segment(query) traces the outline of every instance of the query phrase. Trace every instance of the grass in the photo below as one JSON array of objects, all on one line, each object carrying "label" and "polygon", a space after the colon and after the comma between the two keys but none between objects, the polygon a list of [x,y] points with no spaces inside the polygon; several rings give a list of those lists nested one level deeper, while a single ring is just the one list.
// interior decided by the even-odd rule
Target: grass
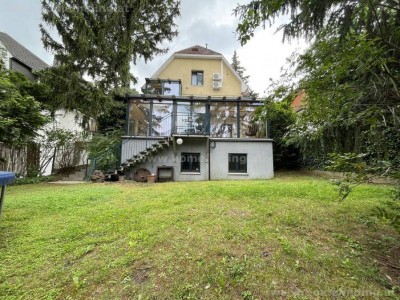
[{"label": "grass", "polygon": [[365,298],[396,297],[396,289],[381,268],[377,257],[385,255],[394,246],[400,244],[400,237],[392,228],[370,216],[371,209],[390,198],[388,187],[367,185],[359,187],[345,202],[338,202],[335,187],[326,180],[309,177],[282,176],[270,181],[223,181],[188,183],[138,184],[33,185],[9,187],[0,226],[0,298],[9,299],[199,299],[266,299]]}]

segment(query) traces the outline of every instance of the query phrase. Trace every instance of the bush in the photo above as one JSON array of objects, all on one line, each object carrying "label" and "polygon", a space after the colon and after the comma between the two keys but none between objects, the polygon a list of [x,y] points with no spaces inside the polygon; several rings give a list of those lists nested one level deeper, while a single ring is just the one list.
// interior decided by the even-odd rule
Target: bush
[{"label": "bush", "polygon": [[11,185],[19,185],[32,184],[36,184],[48,182],[56,181],[59,179],[55,176],[40,176],[36,177],[33,177],[17,178],[15,182]]},{"label": "bush", "polygon": [[301,160],[299,150],[296,145],[288,144],[285,137],[288,131],[290,126],[294,124],[296,120],[296,116],[288,101],[275,102],[268,97],[265,101],[264,106],[260,108],[256,111],[256,119],[261,120],[264,124],[266,119],[270,122],[269,133],[269,137],[274,140],[273,148],[274,170],[285,169],[299,169]]},{"label": "bush", "polygon": [[89,156],[92,160],[92,163],[95,159],[95,167],[100,170],[105,171],[110,168],[115,168],[119,165],[120,159],[121,139],[122,131],[118,130],[114,130],[105,134],[100,134],[94,135],[91,142],[89,146]]}]

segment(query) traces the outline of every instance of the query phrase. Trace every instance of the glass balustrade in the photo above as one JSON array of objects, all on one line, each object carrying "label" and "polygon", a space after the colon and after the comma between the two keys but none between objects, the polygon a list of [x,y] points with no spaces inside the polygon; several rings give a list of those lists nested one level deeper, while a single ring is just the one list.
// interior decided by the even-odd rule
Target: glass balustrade
[{"label": "glass balustrade", "polygon": [[129,101],[127,135],[132,136],[170,136],[171,134],[190,135],[205,135],[213,137],[226,138],[249,138],[260,137],[260,123],[254,122],[255,106],[250,103],[227,102],[207,102],[163,100],[161,101],[156,99],[144,101],[136,99]]}]

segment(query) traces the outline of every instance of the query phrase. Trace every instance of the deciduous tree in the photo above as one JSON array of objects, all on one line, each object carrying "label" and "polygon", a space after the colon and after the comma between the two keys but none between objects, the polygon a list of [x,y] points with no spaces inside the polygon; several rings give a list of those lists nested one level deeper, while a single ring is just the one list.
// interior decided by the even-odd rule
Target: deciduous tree
[{"label": "deciduous tree", "polygon": [[304,89],[306,93],[306,105],[299,124],[293,128],[291,137],[299,143],[305,156],[319,156],[323,159],[331,152],[342,153],[346,152],[367,153],[366,160],[388,160],[395,163],[400,161],[397,153],[399,148],[400,110],[400,73],[398,72],[400,63],[400,5],[398,1],[381,1],[371,0],[349,1],[336,1],[330,0],[314,1],[308,0],[294,1],[258,0],[237,7],[235,13],[241,17],[241,21],[237,28],[241,42],[246,43],[254,33],[255,29],[266,22],[274,22],[275,18],[282,14],[289,14],[289,21],[281,26],[285,39],[302,36],[314,39],[311,47],[294,62],[297,66],[295,74],[300,74],[302,78],[297,87]]},{"label": "deciduous tree", "polygon": [[37,135],[37,130],[43,126],[49,120],[41,112],[41,105],[34,97],[22,89],[20,89],[28,79],[24,76],[4,69],[0,59],[0,142],[10,146],[21,145],[31,140]]}]

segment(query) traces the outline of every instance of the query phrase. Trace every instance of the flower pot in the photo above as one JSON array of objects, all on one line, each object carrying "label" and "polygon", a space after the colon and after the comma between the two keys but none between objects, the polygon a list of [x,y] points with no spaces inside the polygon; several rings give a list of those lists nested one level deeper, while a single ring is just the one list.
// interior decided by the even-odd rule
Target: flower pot
[{"label": "flower pot", "polygon": [[155,181],[155,175],[148,175],[147,178],[147,182],[150,183],[155,183],[156,179]]}]

